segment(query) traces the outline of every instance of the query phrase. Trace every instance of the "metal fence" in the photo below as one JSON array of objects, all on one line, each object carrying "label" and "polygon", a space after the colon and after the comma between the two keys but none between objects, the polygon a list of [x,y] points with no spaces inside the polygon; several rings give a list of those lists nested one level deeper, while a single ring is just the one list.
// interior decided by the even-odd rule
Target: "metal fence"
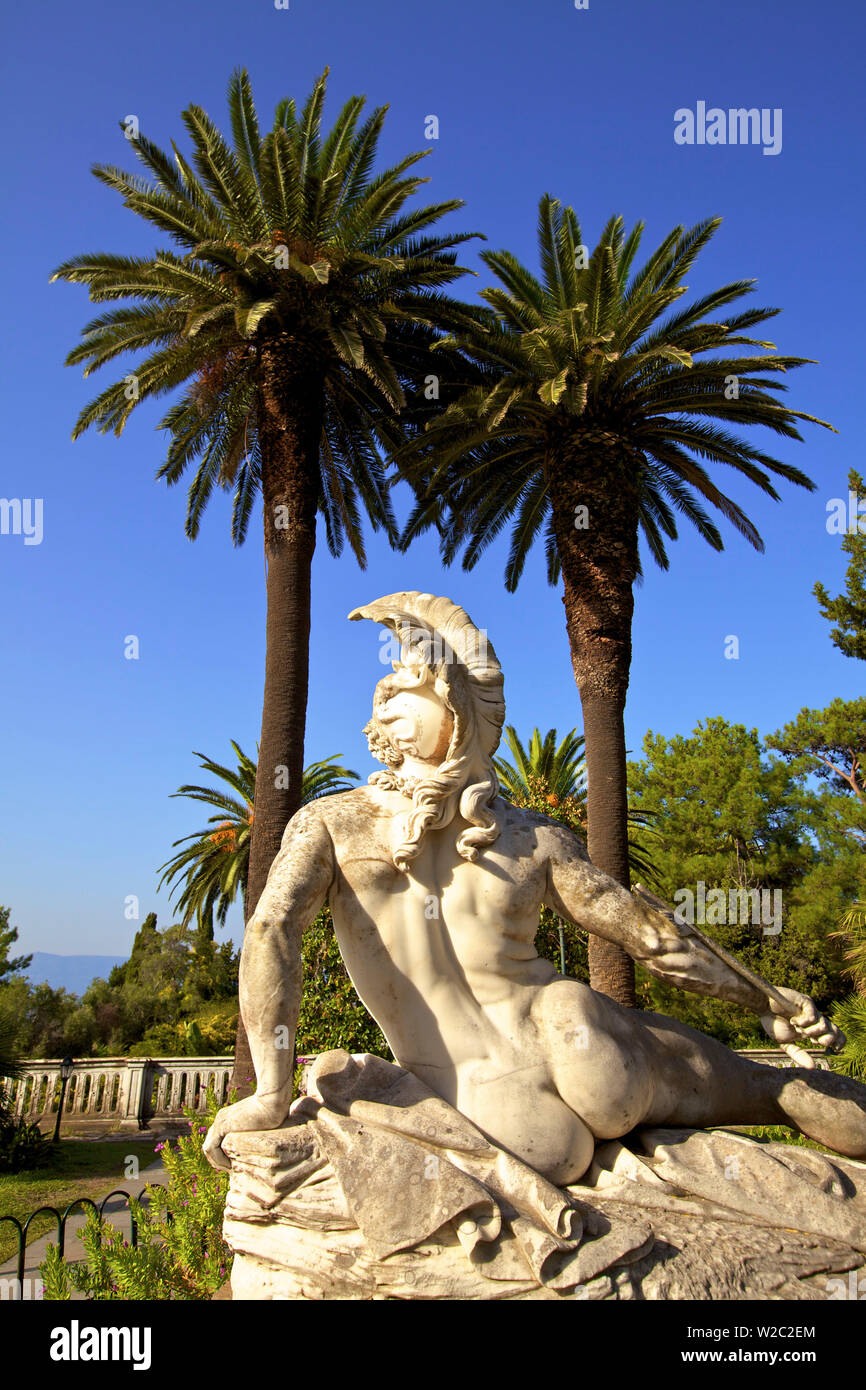
[{"label": "metal fence", "polygon": [[[130,1233],[130,1245],[137,1247],[138,1233],[132,1201],[144,1206],[148,1198],[147,1191],[135,1198],[124,1189],[114,1189],[98,1203],[91,1198],[84,1196],[75,1199],[66,1206],[62,1213],[55,1206],[45,1205],[32,1212],[23,1223],[15,1215],[0,1216],[0,1223],[5,1222],[12,1224],[17,1232],[18,1244],[15,1282],[17,1286],[17,1299],[25,1298],[25,1277],[27,1238],[32,1223],[40,1215],[49,1214],[56,1220],[57,1242],[60,1258],[64,1259],[66,1240],[66,1226],[71,1213],[78,1207],[91,1208],[101,1222],[105,1220],[105,1208],[108,1202],[117,1197],[124,1197],[129,1209]],[[149,1184],[152,1189],[162,1188],[162,1184]]]}]

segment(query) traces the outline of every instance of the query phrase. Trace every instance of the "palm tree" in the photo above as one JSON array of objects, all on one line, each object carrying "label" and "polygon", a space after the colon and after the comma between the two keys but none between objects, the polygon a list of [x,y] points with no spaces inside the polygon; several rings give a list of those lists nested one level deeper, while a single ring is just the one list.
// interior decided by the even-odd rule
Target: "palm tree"
[{"label": "palm tree", "polygon": [[[505,588],[515,591],[534,540],[543,536],[549,583],[562,581],[573,669],[582,702],[588,773],[588,848],[593,862],[628,887],[628,806],[623,718],[630,664],[634,582],[640,578],[639,533],[662,570],[669,566],[665,540],[676,538],[679,512],[717,552],[723,549],[722,536],[701,503],[713,506],[759,551],[762,537],[740,507],[717,486],[704,464],[726,465],[776,499],[771,473],[810,490],[814,485],[801,471],[756,449],[724,426],[763,425],[786,439],[800,439],[795,421],[815,419],[780,404],[771,393],[784,388],[772,378],[806,360],[776,354],[772,343],[747,337],[745,331],[780,311],[762,308],[721,312],[752,289],[752,282],[738,280],[668,313],[687,288],[682,281],[718,227],[719,219],[673,230],[639,270],[632,272],[644,224],[626,234],[622,218],[612,217],[590,257],[574,212],[545,194],[539,206],[540,280],[505,250],[481,256],[500,284],[481,292],[487,307],[478,309],[474,324],[438,346],[452,345],[474,362],[474,380],[463,394],[428,422],[425,432],[398,452],[395,463],[419,495],[402,537],[403,546],[432,523],[438,527],[446,564],[461,551],[468,570],[506,525],[512,526]],[[592,984],[627,1005],[635,1002],[632,961],[617,946],[592,940]]]},{"label": "palm tree", "polygon": [[[229,789],[186,784],[171,796],[182,796],[202,802],[215,809],[207,827],[175,841],[173,847],[186,846],[163,866],[159,885],[175,883],[181,889],[176,903],[184,927],[194,919],[212,940],[215,914],[217,923],[224,925],[229,908],[239,894],[244,895],[248,878],[256,776],[256,764],[233,739],[231,745],[237,759],[237,769],[226,767],[197,752],[203,772],[220,779]],[[303,773],[302,804],[332,794],[350,789],[358,774],[337,762],[334,758],[310,764]]]},{"label": "palm tree", "polygon": [[550,729],[543,738],[537,726],[533,731],[526,749],[522,743],[513,725],[507,725],[504,731],[505,739],[513,761],[509,762],[502,758],[493,758],[502,793],[511,801],[529,793],[531,778],[543,779],[547,795],[562,798],[568,797],[583,800],[586,794],[586,768],[583,737],[575,728],[566,734],[557,746],[557,729]]},{"label": "palm tree", "polygon": [[194,540],[215,485],[233,493],[232,541],[243,543],[256,497],[262,498],[267,579],[266,661],[259,765],[246,901],[247,920],[254,910],[287,822],[300,805],[308,679],[311,568],[320,514],[329,551],[338,556],[346,540],[361,567],[365,561],[360,515],[396,539],[380,451],[399,442],[397,413],[422,388],[427,352],[438,330],[461,324],[466,311],[442,291],[463,273],[453,249],[474,234],[432,235],[426,229],[463,204],[458,199],[403,211],[424,180],[411,169],[424,155],[414,152],[375,176],[373,170],[386,107],[360,121],[364,98],[347,100],[328,134],[321,132],[327,69],[299,113],[289,98],[278,103],[272,129],[262,137],[246,71],[233,74],[228,94],[233,146],[196,104],[181,113],[193,147],[192,165],[173,144],[173,157],[129,129],[130,144],[152,178],[135,177],[113,166],[94,165],[94,176],[123,196],[124,204],[174,243],[144,259],[104,253],[80,255],[61,264],[51,277],[86,285],[93,302],[128,301],[93,318],[66,361],[92,371],[125,354],[146,353],[140,362],[82,409],[72,437],[92,427],[119,435],[139,401],[184,390],[160,422],[169,435],[167,455],[157,475],[173,486],[193,464],[185,533]]}]

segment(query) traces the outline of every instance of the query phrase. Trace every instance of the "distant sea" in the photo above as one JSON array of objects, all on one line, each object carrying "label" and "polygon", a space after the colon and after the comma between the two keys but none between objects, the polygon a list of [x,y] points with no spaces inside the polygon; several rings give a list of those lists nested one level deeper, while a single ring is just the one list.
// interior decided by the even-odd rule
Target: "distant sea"
[{"label": "distant sea", "polygon": [[46,982],[53,988],[61,988],[80,996],[95,978],[107,978],[112,968],[126,961],[126,956],[80,955],[65,955],[41,952],[34,952],[31,964],[24,973],[33,985]]}]

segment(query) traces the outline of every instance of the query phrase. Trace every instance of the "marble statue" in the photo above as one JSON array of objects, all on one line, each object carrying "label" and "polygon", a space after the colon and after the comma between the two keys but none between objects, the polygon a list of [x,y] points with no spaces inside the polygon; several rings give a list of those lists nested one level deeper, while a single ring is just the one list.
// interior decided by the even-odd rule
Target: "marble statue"
[{"label": "marble statue", "polygon": [[[245,936],[240,971],[240,1002],[256,1070],[257,1092],[218,1113],[204,1145],[210,1161],[253,1183],[253,1207],[229,1203],[228,1222],[259,1221],[289,1200],[281,1218],[295,1230],[354,1230],[373,1263],[437,1233],[442,1249],[468,1243],[456,1217],[468,1210],[470,1258],[493,1220],[502,1261],[502,1222],[518,1243],[502,1288],[545,1288],[546,1240],[578,1269],[581,1238],[572,1228],[577,1199],[562,1194],[597,1171],[599,1152],[636,1131],[669,1135],[734,1125],[788,1124],[850,1160],[866,1159],[866,1086],[808,1065],[779,1069],[747,1060],[702,1033],[662,1015],[624,1008],[540,959],[533,945],[541,907],[623,948],[652,974],[681,988],[742,1004],[756,1013],[774,1044],[836,1049],[842,1036],[806,996],[767,984],[646,896],[631,893],[593,866],[579,837],[553,819],[515,807],[500,797],[492,760],[504,721],[503,675],[491,644],[461,608],[446,598],[402,591],[350,613],[388,627],[396,641],[394,668],[377,685],[366,737],[383,768],[363,787],[313,802],[293,816]],[[397,1064],[326,1053],[303,1100],[291,1105],[294,1032],[301,998],[300,938],[327,901],[339,946],[355,988],[388,1040]],[[339,1213],[312,1221],[300,1215],[295,1188],[319,1211],[326,1173]],[[400,1172],[425,1154],[427,1184],[395,1194]],[[634,1259],[647,1249],[648,1227],[625,1223],[620,1240]],[[391,1164],[392,1177],[376,1208],[376,1175]],[[409,1226],[391,1229],[402,1202]],[[324,1276],[311,1296],[328,1296]],[[281,1165],[296,1176],[280,1184]],[[272,1243],[267,1260],[280,1264]],[[856,1220],[866,1229],[866,1206]]]}]

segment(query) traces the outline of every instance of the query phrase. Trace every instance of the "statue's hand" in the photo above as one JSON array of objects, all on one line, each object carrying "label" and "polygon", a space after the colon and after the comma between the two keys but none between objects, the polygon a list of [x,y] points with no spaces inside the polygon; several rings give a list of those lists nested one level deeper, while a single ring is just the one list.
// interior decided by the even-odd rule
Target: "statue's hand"
[{"label": "statue's hand", "polygon": [[761,1017],[761,1023],[769,1037],[783,1046],[797,1064],[804,1067],[813,1068],[815,1063],[797,1042],[805,1042],[813,1047],[819,1046],[835,1053],[845,1044],[845,1038],[841,1031],[821,1014],[812,999],[794,990],[776,986],[776,992],[790,1002],[790,1010],[783,1010],[782,1005],[772,998],[769,1002],[771,1011]]},{"label": "statue's hand", "polygon": [[205,1139],[203,1151],[209,1162],[216,1168],[231,1169],[231,1164],[221,1148],[223,1138],[230,1133],[278,1128],[286,1118],[290,1102],[253,1095],[221,1109],[217,1113]]}]

